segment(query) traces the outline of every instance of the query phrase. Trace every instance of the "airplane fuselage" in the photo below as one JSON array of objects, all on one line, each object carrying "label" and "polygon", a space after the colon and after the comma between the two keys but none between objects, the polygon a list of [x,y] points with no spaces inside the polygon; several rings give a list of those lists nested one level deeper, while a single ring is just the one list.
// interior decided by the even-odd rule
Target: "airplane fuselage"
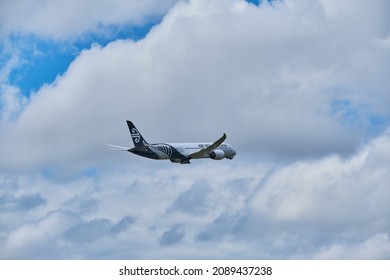
[{"label": "airplane fuselage", "polygon": [[232,159],[237,154],[231,144],[223,143],[226,138],[226,134],[225,134],[213,143],[161,143],[151,144],[147,143],[143,137],[131,121],[126,121],[134,144],[134,148],[129,148],[112,145],[108,145],[117,149],[127,151],[140,156],[152,159],[161,160],[168,159],[172,162],[184,164],[189,164],[191,159],[210,158],[216,160],[221,160],[225,158]]},{"label": "airplane fuselage", "polygon": [[[149,144],[145,146],[141,147],[135,147],[127,150],[137,155],[153,159],[160,160],[169,159],[173,162],[182,163],[186,163],[186,161],[190,155],[198,151],[208,147],[213,143],[158,143],[154,144]],[[219,160],[226,158],[231,160],[236,155],[236,151],[234,149],[230,144],[226,143],[222,143],[215,149],[211,152],[198,157],[199,158],[209,158]]]}]

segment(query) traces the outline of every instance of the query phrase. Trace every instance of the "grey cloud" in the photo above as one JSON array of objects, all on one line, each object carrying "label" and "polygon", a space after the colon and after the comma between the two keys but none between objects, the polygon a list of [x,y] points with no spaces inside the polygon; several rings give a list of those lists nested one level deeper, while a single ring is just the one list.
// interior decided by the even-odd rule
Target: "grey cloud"
[{"label": "grey cloud", "polygon": [[134,218],[130,216],[126,216],[121,219],[118,223],[114,224],[109,219],[99,218],[87,221],[82,222],[68,229],[63,235],[66,240],[76,243],[89,243],[94,242],[99,239],[104,238],[110,237],[121,232],[125,230],[129,227],[135,222]]},{"label": "grey cloud", "polygon": [[46,204],[46,200],[39,194],[29,194],[23,195],[16,197],[11,194],[7,194],[0,197],[0,211],[5,211],[9,212],[16,211],[28,211],[34,209],[38,207]]},{"label": "grey cloud", "polygon": [[226,237],[230,235],[233,228],[237,227],[237,222],[239,219],[239,212],[227,210],[221,213],[219,217],[214,220],[211,224],[207,225],[203,231],[199,233],[196,239],[200,241],[207,241],[220,242]]},{"label": "grey cloud", "polygon": [[165,246],[169,246],[173,245],[182,241],[185,235],[185,229],[183,225],[179,224],[178,224],[176,225],[175,225],[170,229],[164,232],[161,237],[159,243],[160,245]]},{"label": "grey cloud", "polygon": [[63,207],[77,213],[86,214],[92,212],[98,208],[99,206],[99,201],[95,199],[89,197],[85,197],[84,196],[80,197],[74,197],[70,199],[64,203]]},{"label": "grey cloud", "polygon": [[68,240],[72,242],[79,243],[85,243],[92,242],[107,235],[109,231],[111,224],[109,220],[105,219],[95,219],[90,221],[89,221],[78,224],[74,226],[69,229],[64,233],[64,237]]},{"label": "grey cloud", "polygon": [[189,190],[182,192],[173,203],[167,211],[179,211],[184,212],[191,215],[202,215],[208,212],[209,207],[208,203],[207,198],[209,194],[212,190],[206,181],[199,181],[192,184]]},{"label": "grey cloud", "polygon": [[124,231],[129,228],[132,224],[134,224],[136,220],[134,217],[130,216],[125,216],[127,217],[124,217],[116,224],[111,227],[111,232],[114,232],[112,233],[117,234]]}]

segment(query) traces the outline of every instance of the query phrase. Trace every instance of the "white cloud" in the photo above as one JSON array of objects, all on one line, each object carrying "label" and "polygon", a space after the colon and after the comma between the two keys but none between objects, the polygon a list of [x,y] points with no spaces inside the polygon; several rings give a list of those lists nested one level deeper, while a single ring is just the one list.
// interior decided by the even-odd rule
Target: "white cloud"
[{"label": "white cloud", "polygon": [[77,223],[77,217],[69,213],[62,211],[54,211],[49,213],[37,222],[27,222],[14,230],[8,235],[5,243],[3,243],[2,250],[0,254],[0,258],[4,259],[8,258],[13,259],[29,259],[60,258],[62,254],[60,251],[55,251],[52,249],[59,248],[60,245],[57,238],[65,229],[74,224]]},{"label": "white cloud", "polygon": [[390,255],[390,238],[389,234],[377,234],[359,243],[349,244],[334,244],[328,247],[322,249],[314,255],[314,258],[319,259],[388,259]]},{"label": "white cloud", "polygon": [[[35,167],[54,162],[88,165],[102,158],[102,143],[112,141],[128,142],[128,137],[124,120],[128,118],[133,120],[150,141],[210,141],[225,131],[242,152],[255,151],[286,157],[325,155],[331,153],[351,153],[360,143],[372,113],[388,118],[387,97],[388,79],[384,77],[389,65],[385,59],[389,48],[374,46],[382,34],[374,31],[384,28],[379,19],[377,25],[369,25],[373,32],[360,37],[355,33],[344,32],[349,23],[326,15],[318,2],[316,9],[311,5],[305,8],[293,1],[276,2],[274,7],[264,5],[260,8],[241,1],[194,1],[177,5],[145,39],[138,42],[116,41],[103,48],[98,46],[84,52],[73,62],[68,71],[53,84],[43,87],[33,98],[18,120],[2,137],[3,144],[0,148],[9,168]],[[355,118],[367,118],[366,122],[352,126],[344,125],[339,115],[332,115],[332,102],[343,97],[357,108],[362,108]],[[375,68],[364,68],[366,86],[362,86],[363,69],[355,66],[366,63],[366,57],[359,54],[374,52],[371,63]],[[19,143],[18,150],[23,157],[15,158],[15,152],[11,143]],[[179,121],[177,115],[185,116]]]},{"label": "white cloud", "polygon": [[[252,234],[261,234],[268,240],[268,234],[276,234],[271,242],[278,240],[283,243],[289,240],[309,247],[303,252],[295,251],[295,257],[312,257],[310,249],[317,258],[388,258],[390,251],[388,250],[390,222],[388,218],[390,211],[390,194],[387,182],[390,178],[390,173],[386,166],[389,161],[390,141],[389,134],[387,133],[368,144],[360,153],[350,158],[343,159],[335,156],[313,161],[296,162],[278,169],[273,170],[259,185],[249,204],[249,208],[245,218],[237,224],[245,226],[253,224],[248,231]],[[385,235],[387,239],[383,244],[382,250],[376,250],[379,240],[386,240]],[[364,248],[370,245],[374,246],[373,251]],[[323,247],[320,253],[316,250]],[[272,229],[264,230],[264,226]],[[281,234],[274,232],[280,230]],[[296,244],[292,246],[300,247]]]},{"label": "white cloud", "polygon": [[0,122],[6,123],[11,122],[17,119],[27,103],[27,98],[23,96],[20,92],[18,88],[13,86],[4,84],[0,88]]},{"label": "white cloud", "polygon": [[105,26],[130,24],[135,25],[143,24],[149,20],[166,13],[174,4],[177,0],[159,1],[152,0],[140,1],[129,0],[123,1],[65,1],[57,0],[33,1],[20,0],[16,1],[2,1],[0,5],[0,31],[10,33],[14,32],[31,33],[35,34],[39,36],[61,39],[80,36],[85,32],[96,30],[101,25]]},{"label": "white cloud", "polygon": [[[194,255],[202,255],[194,241],[201,228],[213,220],[229,204],[231,208],[241,208],[247,195],[261,176],[260,170],[267,168],[257,164],[247,170],[244,166],[237,168],[227,165],[214,166],[210,163],[205,162],[191,169],[181,170],[168,168],[151,173],[134,172],[132,167],[127,165],[123,172],[108,172],[94,179],[80,179],[69,182],[56,183],[41,177],[26,175],[22,177],[8,175],[1,178],[0,184],[8,187],[0,197],[17,197],[17,194],[32,192],[44,198],[46,203],[42,206],[12,212],[8,211],[0,213],[0,244],[3,249],[1,258],[149,258],[159,257],[166,258],[171,254],[189,258],[181,246],[191,246]],[[169,210],[190,191],[195,192],[195,177],[210,183],[207,204],[208,205],[201,213],[195,208]],[[248,182],[246,186],[237,185],[237,177],[244,176]],[[215,172],[219,174],[225,172],[231,174],[223,177],[211,177]],[[0,207],[7,207],[8,201],[0,200]],[[204,196],[199,196],[199,203],[204,204]],[[160,253],[154,253],[159,247],[163,248]],[[211,166],[214,171],[209,173],[205,169],[211,170]],[[26,238],[29,231],[31,238]],[[244,190],[238,192],[238,188]]]},{"label": "white cloud", "polygon": [[[389,134],[375,140],[370,147],[351,158],[345,159],[334,156],[312,162],[299,162],[275,171],[279,176],[272,176],[261,185],[252,203],[254,209],[271,216],[276,220],[296,221],[300,220],[327,225],[328,222],[334,224],[338,220],[343,224],[348,217],[351,224],[357,223],[360,225],[362,219],[384,227],[389,226],[385,216],[390,210],[387,203],[390,195],[387,185],[387,178],[390,174],[385,167],[385,163],[390,161],[387,153],[390,149]],[[317,220],[321,213],[326,213],[322,220]],[[382,217],[382,219],[373,219],[373,217]],[[364,213],[360,213],[361,209],[365,209]],[[365,196],[361,196],[364,192]]]},{"label": "white cloud", "polygon": [[108,171],[95,178],[74,180],[55,184],[48,179],[27,175],[15,181],[12,176],[3,176],[1,184],[9,187],[0,197],[7,198],[0,201],[0,207],[9,207],[10,200],[15,201],[21,194],[29,192],[34,195],[25,196],[44,199],[45,203],[38,206],[0,213],[0,223],[8,226],[2,226],[0,242],[3,258],[140,258],[144,259],[167,258],[218,258],[339,259],[386,259],[390,257],[389,242],[390,225],[388,217],[390,210],[390,194],[386,183],[390,178],[388,168],[390,144],[390,135],[386,133],[369,143],[359,152],[350,158],[328,157],[322,159],[293,162],[282,166],[254,163],[249,166],[243,161],[220,163],[204,161],[185,169],[168,167],[163,169],[138,172],[130,164],[116,172]]}]

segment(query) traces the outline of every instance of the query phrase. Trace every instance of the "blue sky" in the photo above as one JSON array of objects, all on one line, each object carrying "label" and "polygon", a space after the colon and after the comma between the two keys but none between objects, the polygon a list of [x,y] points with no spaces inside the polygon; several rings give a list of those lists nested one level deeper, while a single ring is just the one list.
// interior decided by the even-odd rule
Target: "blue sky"
[{"label": "blue sky", "polygon": [[[19,1],[0,3],[0,155],[0,259],[352,259],[388,259],[390,255],[389,193],[390,117],[389,70],[390,30],[387,23],[389,3],[381,0],[368,4],[364,1],[267,1],[221,0],[111,1],[109,7],[102,1],[86,1],[75,6],[71,1]],[[132,146],[125,119],[131,119],[149,142],[211,142],[224,132],[238,153],[233,161],[198,160],[189,165],[172,164],[168,161],[154,161],[106,149],[104,143]]]},{"label": "blue sky", "polygon": [[[92,44],[97,44],[104,46],[113,41],[122,39],[141,40],[158,21],[154,20],[141,26],[107,26],[101,27],[95,32],[88,32],[80,37],[70,41],[59,41],[48,38],[42,38],[32,34],[12,34],[9,39],[11,46],[19,50],[19,57],[22,63],[12,71],[9,76],[9,83],[21,89],[24,95],[28,96],[32,93],[40,89],[43,85],[52,83],[58,75],[62,75],[68,68],[71,62],[79,55],[82,50],[90,48]],[[104,29],[104,34],[99,33],[99,29]],[[6,56],[1,60],[7,60]]]}]

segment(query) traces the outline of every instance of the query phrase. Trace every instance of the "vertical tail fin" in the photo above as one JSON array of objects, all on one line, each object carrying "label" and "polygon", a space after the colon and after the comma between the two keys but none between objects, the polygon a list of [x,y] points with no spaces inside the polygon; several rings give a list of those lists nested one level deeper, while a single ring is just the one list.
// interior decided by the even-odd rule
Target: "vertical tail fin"
[{"label": "vertical tail fin", "polygon": [[133,141],[136,148],[144,146],[148,144],[144,139],[132,122],[127,120],[127,124]]}]

